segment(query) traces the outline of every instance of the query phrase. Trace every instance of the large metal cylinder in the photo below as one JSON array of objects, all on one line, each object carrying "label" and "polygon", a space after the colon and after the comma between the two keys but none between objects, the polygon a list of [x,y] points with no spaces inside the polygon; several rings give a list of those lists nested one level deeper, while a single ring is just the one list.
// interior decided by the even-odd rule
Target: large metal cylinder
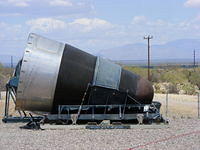
[{"label": "large metal cylinder", "polygon": [[[17,102],[16,109],[35,111],[40,111],[53,112],[58,105],[80,105],[84,94],[88,86],[96,87],[101,94],[100,100],[92,103],[96,105],[104,103],[102,93],[110,92],[110,91],[120,95],[120,93],[128,93],[133,99],[142,104],[151,104],[153,97],[153,89],[151,83],[137,75],[125,70],[118,65],[99,57],[94,56],[69,45],[50,40],[35,34],[30,34],[28,40],[22,62],[19,80],[19,84],[17,90]],[[117,98],[109,102],[112,104],[123,104],[125,100],[116,97]]]}]

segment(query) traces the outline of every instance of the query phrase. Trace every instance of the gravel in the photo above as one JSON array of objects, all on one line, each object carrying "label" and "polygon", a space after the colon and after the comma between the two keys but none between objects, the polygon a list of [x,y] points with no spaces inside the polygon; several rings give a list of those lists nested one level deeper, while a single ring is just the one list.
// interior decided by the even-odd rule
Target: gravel
[{"label": "gravel", "polygon": [[77,126],[74,127],[70,126],[65,126],[57,127],[53,125],[49,125],[45,126],[46,130],[35,131],[31,130],[23,130],[18,127],[25,124],[8,124],[0,123],[0,150],[14,150],[12,149],[19,150],[23,149],[34,150],[43,150],[50,149],[54,150],[56,149],[61,150],[65,149],[70,150],[83,149],[92,149],[99,150],[106,149],[104,150],[114,149],[118,150],[119,149],[143,149],[158,150],[162,149],[177,150],[200,150],[200,119],[196,119],[178,119],[170,121],[170,125],[163,128],[149,129],[143,128],[141,125],[141,128],[127,129],[98,130],[87,130]]}]

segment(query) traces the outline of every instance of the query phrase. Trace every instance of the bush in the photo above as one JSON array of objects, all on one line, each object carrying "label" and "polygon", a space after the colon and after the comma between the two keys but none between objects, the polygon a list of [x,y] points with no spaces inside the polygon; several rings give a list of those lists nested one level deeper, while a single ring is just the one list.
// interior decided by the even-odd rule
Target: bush
[{"label": "bush", "polygon": [[200,90],[200,71],[198,70],[196,71],[191,72],[191,75],[189,77],[189,82],[190,82],[195,85],[197,85]]},{"label": "bush", "polygon": [[0,91],[5,90],[5,86],[7,82],[10,78],[12,76],[13,70],[12,68],[7,68],[2,66],[4,65],[0,64]]},{"label": "bush", "polygon": [[[195,68],[195,70],[190,68],[171,67],[171,68],[162,67],[158,67],[156,68],[151,69],[151,81],[153,82],[154,86],[155,92],[160,93],[166,93],[168,89],[170,93],[189,94],[195,94],[200,88],[200,68]],[[134,67],[129,66],[124,68],[126,69],[137,74],[138,74],[143,77],[147,77],[147,68],[143,68],[135,67]]]},{"label": "bush", "polygon": [[133,67],[129,66],[125,66],[124,69],[129,70],[129,71],[139,75],[142,77],[147,78],[147,70],[148,72],[147,68]]}]

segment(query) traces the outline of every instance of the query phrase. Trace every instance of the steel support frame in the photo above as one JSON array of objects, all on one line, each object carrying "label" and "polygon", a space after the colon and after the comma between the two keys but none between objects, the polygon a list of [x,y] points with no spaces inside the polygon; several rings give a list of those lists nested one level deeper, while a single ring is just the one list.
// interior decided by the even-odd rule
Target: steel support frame
[{"label": "steel support frame", "polygon": [[18,110],[18,112],[20,116],[21,117],[14,117],[10,116],[9,111],[10,102],[12,99],[14,103],[16,106],[16,93],[14,87],[12,87],[7,84],[6,87],[6,97],[4,111],[4,116],[2,120],[4,122],[10,121],[12,120],[16,120],[18,122],[20,120],[26,120],[30,117],[27,117],[26,113],[23,111]]},{"label": "steel support frame", "polygon": [[[144,104],[133,104],[129,105],[125,105],[127,106],[121,105],[83,105],[81,109],[81,111],[92,109],[92,113],[88,114],[80,113],[77,120],[125,120],[136,120],[138,114],[143,114],[144,116],[144,120],[149,120],[154,119],[161,116],[159,112],[158,111],[152,112],[144,112],[144,106],[148,106]],[[79,109],[79,106],[77,105],[59,105],[58,110],[58,114],[54,114],[48,115],[45,117],[49,120],[71,120],[73,114],[75,113],[70,113],[70,111],[75,111]],[[108,114],[96,114],[95,111],[97,109],[116,109],[116,108],[118,109],[118,113],[112,114],[106,113]],[[140,113],[125,113],[126,108],[127,109],[131,109],[132,108],[136,108],[142,112]],[[68,112],[64,114],[63,111],[64,111]],[[150,108],[150,105],[149,106]]]}]

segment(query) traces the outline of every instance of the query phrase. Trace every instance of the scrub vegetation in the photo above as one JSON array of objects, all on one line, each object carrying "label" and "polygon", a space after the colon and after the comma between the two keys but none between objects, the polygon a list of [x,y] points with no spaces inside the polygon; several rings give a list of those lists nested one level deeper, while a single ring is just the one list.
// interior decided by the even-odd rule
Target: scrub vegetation
[{"label": "scrub vegetation", "polygon": [[3,67],[3,66],[0,62],[0,91],[1,91],[5,90],[5,86],[7,82],[11,76],[13,72],[13,69],[7,67]]},{"label": "scrub vegetation", "polygon": [[[156,93],[166,93],[167,91],[170,93],[178,94],[182,94],[195,95],[198,91],[199,93],[200,85],[200,67],[195,68],[186,68],[178,66],[168,67],[161,66],[159,67],[155,67],[151,68],[151,79]],[[0,91],[1,91],[5,90],[5,86],[7,82],[12,75],[14,69],[5,67],[0,63]],[[145,78],[147,78],[147,68],[138,67],[132,66],[124,66],[124,68],[130,71],[140,75]]]},{"label": "scrub vegetation", "polygon": [[[200,86],[200,67],[193,69],[195,68],[186,68],[178,66],[175,66],[171,67],[155,67],[151,68],[151,80],[153,84],[155,92],[158,93],[166,93],[167,91],[170,93],[180,94],[184,94],[193,95],[199,92]],[[147,68],[136,67],[130,66],[125,66],[124,68],[130,71],[140,75],[145,78],[147,78]]]}]

